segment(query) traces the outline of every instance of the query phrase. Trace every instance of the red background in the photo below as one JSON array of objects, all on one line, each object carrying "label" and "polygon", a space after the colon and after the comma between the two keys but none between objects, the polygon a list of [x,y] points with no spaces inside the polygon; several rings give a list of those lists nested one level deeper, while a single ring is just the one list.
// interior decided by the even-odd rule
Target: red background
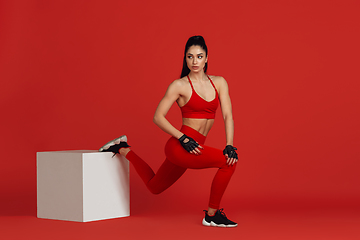
[{"label": "red background", "polygon": [[[280,1],[220,1],[189,1],[25,1],[0,1],[0,74],[1,124],[0,215],[36,215],[36,152],[78,149],[97,149],[108,140],[127,133],[132,148],[156,170],[164,159],[163,147],[168,137],[152,121],[153,114],[169,83],[180,76],[185,41],[192,35],[204,35],[209,49],[209,74],[225,76],[230,87],[235,124],[235,145],[239,148],[240,162],[223,200],[223,207],[233,210],[245,206],[340,206],[359,207],[360,160],[359,93],[359,41],[359,1]],[[171,188],[159,196],[151,195],[131,167],[131,209],[133,215],[183,207],[199,210],[206,208],[211,180],[215,170],[190,170]],[[225,143],[224,124],[218,111],[215,124],[206,144],[223,149]],[[167,117],[178,128],[181,123],[180,110],[174,105]]]}]

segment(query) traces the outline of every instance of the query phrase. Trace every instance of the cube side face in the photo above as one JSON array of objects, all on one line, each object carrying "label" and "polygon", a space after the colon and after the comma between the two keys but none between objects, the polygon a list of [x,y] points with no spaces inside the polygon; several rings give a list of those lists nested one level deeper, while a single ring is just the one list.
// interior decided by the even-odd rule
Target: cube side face
[{"label": "cube side face", "polygon": [[83,221],[83,204],[82,159],[82,153],[53,152],[37,152],[37,218],[43,218],[74,221]]},{"label": "cube side face", "polygon": [[122,156],[111,157],[113,153],[84,153],[83,162],[83,187],[84,193],[83,197],[84,213],[84,221],[90,221],[113,218],[124,217],[130,215],[130,196],[129,173],[129,162]]}]

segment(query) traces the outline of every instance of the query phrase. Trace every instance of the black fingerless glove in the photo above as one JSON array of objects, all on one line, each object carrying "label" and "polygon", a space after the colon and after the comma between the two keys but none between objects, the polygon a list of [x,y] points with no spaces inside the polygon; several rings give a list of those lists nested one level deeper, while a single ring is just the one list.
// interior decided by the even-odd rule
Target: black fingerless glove
[{"label": "black fingerless glove", "polygon": [[[191,152],[193,150],[200,145],[193,139],[184,134],[185,135],[183,135],[178,139],[180,142],[182,146],[187,152]],[[187,139],[190,141],[184,142]]]},{"label": "black fingerless glove", "polygon": [[236,148],[231,145],[227,145],[223,151],[224,156],[226,153],[228,156],[228,158],[233,158],[238,159],[238,155],[235,150],[237,150],[237,148]]}]

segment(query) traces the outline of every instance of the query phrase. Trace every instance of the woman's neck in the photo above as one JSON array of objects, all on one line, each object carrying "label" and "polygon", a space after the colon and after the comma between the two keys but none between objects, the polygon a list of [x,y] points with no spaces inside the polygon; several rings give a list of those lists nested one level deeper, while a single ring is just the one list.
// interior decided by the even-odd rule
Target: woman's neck
[{"label": "woman's neck", "polygon": [[190,80],[197,81],[207,80],[207,76],[204,71],[202,71],[195,73],[191,71],[189,74],[189,77],[192,79]]}]

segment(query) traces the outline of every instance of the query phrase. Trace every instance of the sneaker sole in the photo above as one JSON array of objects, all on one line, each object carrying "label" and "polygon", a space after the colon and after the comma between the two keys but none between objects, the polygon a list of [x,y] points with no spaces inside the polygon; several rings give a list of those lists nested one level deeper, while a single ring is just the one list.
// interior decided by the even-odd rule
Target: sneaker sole
[{"label": "sneaker sole", "polygon": [[227,228],[232,227],[237,227],[238,225],[239,224],[233,225],[217,224],[212,221],[209,223],[204,219],[206,218],[203,218],[202,223],[204,226],[217,227],[222,227],[224,228],[229,227]]},{"label": "sneaker sole", "polygon": [[125,135],[123,135],[119,137],[111,141],[110,141],[103,146],[99,149],[99,152],[102,152],[108,149],[112,146],[116,144],[119,144],[121,142],[127,142],[127,136]]}]

